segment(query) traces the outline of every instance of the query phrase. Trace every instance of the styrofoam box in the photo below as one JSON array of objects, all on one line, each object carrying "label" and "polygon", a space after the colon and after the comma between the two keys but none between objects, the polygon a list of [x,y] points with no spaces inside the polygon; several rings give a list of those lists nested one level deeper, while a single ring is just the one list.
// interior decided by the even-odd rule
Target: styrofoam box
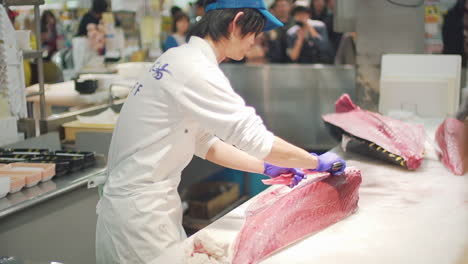
[{"label": "styrofoam box", "polygon": [[16,119],[14,118],[7,118],[5,119],[0,119],[0,132],[1,130],[0,137],[0,146],[10,144],[16,142],[18,137],[17,130],[17,126]]},{"label": "styrofoam box", "polygon": [[4,197],[9,193],[10,189],[10,181],[11,181],[9,177],[0,177],[0,199]]}]

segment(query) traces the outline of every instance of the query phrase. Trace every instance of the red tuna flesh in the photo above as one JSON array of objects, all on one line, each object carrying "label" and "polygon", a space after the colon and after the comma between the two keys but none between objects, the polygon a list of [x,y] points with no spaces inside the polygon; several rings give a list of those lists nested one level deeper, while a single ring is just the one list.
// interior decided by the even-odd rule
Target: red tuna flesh
[{"label": "red tuna flesh", "polygon": [[257,263],[277,251],[326,228],[352,214],[356,211],[359,197],[358,192],[361,181],[361,172],[354,168],[347,168],[344,175],[338,176],[331,176],[325,172],[323,177],[305,181],[298,186],[292,189],[286,186],[273,187],[271,191],[260,194],[247,209],[245,222],[236,239],[233,250],[233,264],[246,264]]},{"label": "red tuna flesh", "polygon": [[439,155],[441,160],[444,165],[456,175],[462,175],[465,173],[465,169],[463,161],[463,155],[462,151],[463,141],[464,124],[460,121],[456,119],[452,118],[448,118],[440,125],[436,132],[435,139],[442,152]]},{"label": "red tuna flesh", "polygon": [[[263,179],[262,182],[266,185],[277,185],[277,184],[290,186],[293,181],[293,177],[294,175],[293,173],[289,173],[287,174],[283,174],[277,177],[269,179]],[[325,172],[317,172],[306,169],[302,171],[307,175],[306,178],[312,176],[316,178],[318,176],[328,176],[329,173]]]},{"label": "red tuna flesh", "polygon": [[353,104],[348,94],[344,94],[335,104],[337,113],[333,114],[328,114],[323,116],[324,121],[342,129],[346,132],[354,136],[374,143],[383,148],[387,151],[404,158],[409,169],[416,169],[420,167],[423,159],[425,136],[424,127],[421,125],[413,125],[369,111],[363,110]]}]

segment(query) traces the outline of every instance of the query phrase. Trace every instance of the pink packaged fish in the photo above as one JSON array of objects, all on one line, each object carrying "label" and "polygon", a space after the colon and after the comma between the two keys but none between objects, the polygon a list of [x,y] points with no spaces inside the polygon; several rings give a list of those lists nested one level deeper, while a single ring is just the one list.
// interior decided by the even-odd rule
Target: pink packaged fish
[{"label": "pink packaged fish", "polygon": [[436,132],[435,138],[436,142],[440,148],[441,152],[439,154],[441,162],[455,175],[461,175],[465,174],[466,170],[464,162],[464,154],[463,147],[466,142],[464,142],[465,138],[464,133],[464,124],[460,121],[456,119],[452,118],[447,118],[439,127]]}]

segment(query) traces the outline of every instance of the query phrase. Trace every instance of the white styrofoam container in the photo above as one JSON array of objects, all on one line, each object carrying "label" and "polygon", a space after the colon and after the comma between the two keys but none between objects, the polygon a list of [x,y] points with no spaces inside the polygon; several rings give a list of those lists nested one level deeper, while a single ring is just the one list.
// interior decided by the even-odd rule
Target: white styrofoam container
[{"label": "white styrofoam container", "polygon": [[0,132],[1,130],[0,137],[0,146],[11,144],[17,141],[18,139],[17,127],[16,118],[12,117],[10,118],[0,119]]},{"label": "white styrofoam container", "polygon": [[117,72],[117,74],[123,78],[131,79],[135,79],[143,72],[148,72],[148,71],[153,64],[154,63],[146,62],[130,62],[126,63],[116,64]]},{"label": "white styrofoam container", "polygon": [[380,90],[379,111],[385,115],[392,111],[407,111],[422,117],[429,118],[444,118],[450,116],[454,116],[458,109],[460,101],[461,56],[457,55],[386,54],[382,56],[382,64],[380,80]]},{"label": "white styrofoam container", "polygon": [[10,184],[11,179],[8,177],[0,177],[0,199],[6,196],[10,191]]}]

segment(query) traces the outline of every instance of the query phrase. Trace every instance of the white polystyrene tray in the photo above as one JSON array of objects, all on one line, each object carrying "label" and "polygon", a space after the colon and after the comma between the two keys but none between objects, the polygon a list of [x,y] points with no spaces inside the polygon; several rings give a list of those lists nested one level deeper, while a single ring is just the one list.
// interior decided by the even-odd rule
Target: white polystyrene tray
[{"label": "white polystyrene tray", "polygon": [[51,164],[31,163],[12,163],[14,164],[10,164],[11,170],[14,171],[40,171],[41,173],[41,182],[44,182],[52,179],[55,175],[55,164]]},{"label": "white polystyrene tray", "polygon": [[6,196],[10,191],[10,178],[6,177],[0,177],[0,199]]}]

